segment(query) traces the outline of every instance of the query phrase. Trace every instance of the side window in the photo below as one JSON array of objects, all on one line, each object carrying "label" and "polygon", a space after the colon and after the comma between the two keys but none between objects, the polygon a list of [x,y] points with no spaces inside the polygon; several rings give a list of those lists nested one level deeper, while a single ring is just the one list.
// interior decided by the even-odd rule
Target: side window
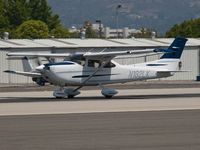
[{"label": "side window", "polygon": [[107,63],[104,67],[105,68],[114,68],[116,65],[111,62]]},{"label": "side window", "polygon": [[82,66],[85,66],[86,62],[85,58],[80,54],[78,55],[79,54],[75,55],[72,55],[68,57],[67,57],[63,60],[66,60],[74,62]]},{"label": "side window", "polygon": [[96,68],[100,67],[101,64],[99,60],[88,60],[88,67],[92,67]]},{"label": "side window", "polygon": [[94,63],[93,60],[88,60],[88,67],[94,67]]}]

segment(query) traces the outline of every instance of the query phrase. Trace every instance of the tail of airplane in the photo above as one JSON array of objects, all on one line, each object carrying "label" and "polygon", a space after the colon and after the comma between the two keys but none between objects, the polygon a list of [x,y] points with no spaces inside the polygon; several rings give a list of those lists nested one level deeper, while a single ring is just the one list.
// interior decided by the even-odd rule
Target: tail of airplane
[{"label": "tail of airplane", "polygon": [[187,39],[178,37],[178,38],[175,39],[171,45],[170,45],[166,51],[169,51],[169,53],[165,53],[160,59],[180,59],[181,56],[184,48],[187,41]]},{"label": "tail of airplane", "polygon": [[181,69],[181,63],[180,59],[183,52],[183,50],[187,41],[187,39],[179,37],[177,38],[175,38],[175,39],[170,46],[166,49],[157,49],[154,51],[159,52],[164,52],[164,55],[161,56],[160,59],[153,61],[140,64],[136,64],[137,67],[143,67],[145,66],[149,68],[154,69],[160,74],[164,75],[169,76],[173,75],[175,72],[182,72]]},{"label": "tail of airplane", "polygon": [[160,59],[156,61],[156,63],[159,67],[159,65],[161,66],[156,69],[157,71],[158,76],[162,77],[166,77],[174,75],[177,72],[187,72],[182,70],[181,69],[181,63],[180,59],[184,49],[185,45],[188,40],[187,39],[178,37],[172,43],[166,50],[167,54],[166,52]]}]

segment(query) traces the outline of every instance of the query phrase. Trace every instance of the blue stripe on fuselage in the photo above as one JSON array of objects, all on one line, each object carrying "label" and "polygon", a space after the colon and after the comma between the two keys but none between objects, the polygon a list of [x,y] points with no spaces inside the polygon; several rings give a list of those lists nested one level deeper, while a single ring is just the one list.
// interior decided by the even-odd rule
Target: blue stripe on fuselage
[{"label": "blue stripe on fuselage", "polygon": [[168,64],[148,64],[145,66],[166,66]]},{"label": "blue stripe on fuselage", "polygon": [[[91,77],[101,77],[106,76],[119,75],[117,74],[100,74],[98,75],[94,75]],[[71,77],[73,78],[85,78],[91,76],[89,75],[80,75],[76,76]]]}]

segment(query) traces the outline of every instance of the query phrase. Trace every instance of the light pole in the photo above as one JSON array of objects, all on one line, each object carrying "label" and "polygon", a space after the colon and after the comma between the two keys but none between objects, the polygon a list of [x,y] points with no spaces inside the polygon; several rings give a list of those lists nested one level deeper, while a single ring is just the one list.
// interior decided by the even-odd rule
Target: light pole
[{"label": "light pole", "polygon": [[119,24],[119,18],[118,20],[119,9],[123,6],[120,4],[118,4],[116,8],[116,28],[117,34],[117,38],[119,38],[119,30],[118,32]]},{"label": "light pole", "polygon": [[99,37],[102,38],[102,25],[101,20],[96,20],[96,23],[99,23]]}]

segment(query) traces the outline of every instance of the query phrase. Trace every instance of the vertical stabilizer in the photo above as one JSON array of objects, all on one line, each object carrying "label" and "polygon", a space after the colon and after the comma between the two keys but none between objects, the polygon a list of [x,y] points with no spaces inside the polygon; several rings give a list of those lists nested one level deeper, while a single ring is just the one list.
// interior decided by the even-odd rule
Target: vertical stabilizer
[{"label": "vertical stabilizer", "polygon": [[161,58],[157,60],[144,63],[136,65],[141,67],[145,66],[149,68],[154,69],[158,71],[165,71],[172,72],[177,71],[177,69],[181,70],[180,66],[181,62],[180,59],[184,49],[185,45],[187,41],[187,39],[178,37],[179,38],[175,38],[173,42],[171,44],[167,49],[160,49],[160,50],[165,52],[163,56],[161,56]]},{"label": "vertical stabilizer", "polygon": [[179,37],[178,36],[168,48],[167,50],[169,51],[173,51],[174,52],[166,53],[160,58],[163,59],[180,59],[181,56],[184,48],[187,41],[187,39]]},{"label": "vertical stabilizer", "polygon": [[30,72],[34,69],[33,68],[31,64],[30,61],[27,57],[23,57],[22,60],[23,68],[24,72]]}]

